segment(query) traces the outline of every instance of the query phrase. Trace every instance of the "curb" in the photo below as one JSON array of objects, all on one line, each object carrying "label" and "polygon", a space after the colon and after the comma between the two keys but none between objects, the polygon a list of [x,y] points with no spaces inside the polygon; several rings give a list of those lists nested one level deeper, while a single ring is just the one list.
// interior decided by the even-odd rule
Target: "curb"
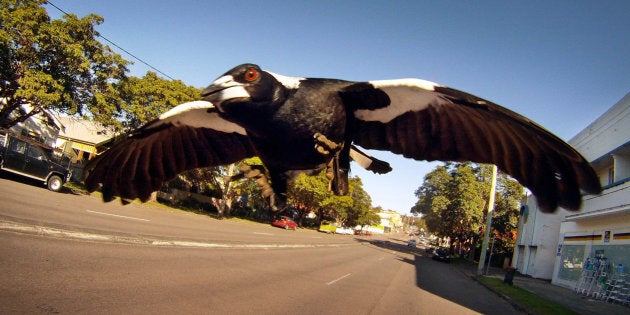
[{"label": "curb", "polygon": [[479,276],[470,275],[471,278],[476,282],[480,284],[489,290],[493,292],[503,299],[505,300],[513,306],[516,310],[524,312],[527,314],[531,315],[535,315],[535,313],[533,313],[528,310],[524,307],[512,299],[512,298],[497,291],[492,287],[487,285],[478,279]]}]

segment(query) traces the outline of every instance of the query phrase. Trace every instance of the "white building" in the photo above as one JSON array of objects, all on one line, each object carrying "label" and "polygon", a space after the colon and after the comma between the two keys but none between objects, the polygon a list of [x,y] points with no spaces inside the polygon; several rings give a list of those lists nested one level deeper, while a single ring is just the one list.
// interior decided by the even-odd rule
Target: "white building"
[{"label": "white building", "polygon": [[397,231],[402,228],[402,217],[399,213],[392,210],[383,210],[378,213],[381,220],[381,224],[384,228],[384,232],[388,233]]},{"label": "white building", "polygon": [[[50,147],[54,147],[59,132],[64,129],[64,125],[52,113],[43,108],[40,112],[28,118],[23,122],[18,123],[9,129],[12,133],[24,136],[40,142]],[[20,110],[26,113],[31,112],[33,109],[30,104],[22,104]],[[6,99],[0,97],[0,108],[6,104]]]},{"label": "white building", "polygon": [[[551,279],[552,283],[570,288],[574,288],[581,274],[583,265],[588,257],[591,261],[597,255],[605,257],[608,264],[616,266],[622,263],[627,273],[630,269],[630,93],[572,139],[568,141],[591,162],[600,178],[604,190],[601,195],[585,195],[582,209],[576,213],[560,209],[555,214],[543,214],[537,208],[535,198],[530,196],[527,201],[527,206],[522,211],[517,241],[512,264],[522,273],[536,278]],[[614,273],[616,268],[610,268]]]}]

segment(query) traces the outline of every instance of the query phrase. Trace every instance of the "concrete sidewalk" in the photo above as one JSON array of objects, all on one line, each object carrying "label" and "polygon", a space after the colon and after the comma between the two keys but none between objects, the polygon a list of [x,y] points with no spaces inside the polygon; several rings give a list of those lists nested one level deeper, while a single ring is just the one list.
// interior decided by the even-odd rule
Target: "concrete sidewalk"
[{"label": "concrete sidewalk", "polygon": [[[548,280],[537,279],[516,274],[513,280],[513,285],[528,291],[546,299],[557,303],[580,314],[588,315],[597,314],[605,314],[609,315],[624,314],[630,314],[630,307],[611,303],[578,294],[573,290],[563,287],[551,284]],[[462,272],[472,277],[477,275],[477,265],[468,265],[462,264]],[[498,268],[490,268],[488,276],[493,277],[503,280],[505,275],[505,270]]]}]

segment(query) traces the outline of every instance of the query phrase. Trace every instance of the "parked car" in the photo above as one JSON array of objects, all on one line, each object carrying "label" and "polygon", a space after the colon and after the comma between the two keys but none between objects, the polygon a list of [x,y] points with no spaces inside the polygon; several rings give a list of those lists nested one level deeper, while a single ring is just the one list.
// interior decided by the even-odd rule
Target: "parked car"
[{"label": "parked car", "polygon": [[334,233],[335,233],[337,228],[335,225],[327,221],[322,221],[318,230],[320,232],[329,233],[327,234]]},{"label": "parked car", "polygon": [[9,172],[22,176],[38,180],[46,184],[49,190],[57,192],[61,190],[64,183],[70,179],[71,175],[69,168],[69,158],[61,156],[55,156],[52,149],[42,144],[32,140],[6,133],[0,137],[0,169]]},{"label": "parked car", "polygon": [[352,229],[344,227],[337,227],[335,231],[335,233],[340,234],[349,235],[353,235],[354,233],[354,231]]},{"label": "parked car", "polygon": [[433,253],[436,248],[438,248],[438,243],[435,241],[431,241],[429,244],[425,245],[425,252],[429,253]]},{"label": "parked car", "polygon": [[415,239],[410,239],[407,244],[407,246],[412,247],[416,247],[417,243]]},{"label": "parked car", "polygon": [[443,247],[439,247],[434,250],[432,258],[435,260],[438,260],[446,262],[450,262],[450,250],[447,248]]},{"label": "parked car", "polygon": [[368,230],[364,230],[358,229],[354,231],[355,236],[356,235],[360,235],[371,236],[372,234],[372,232]]},{"label": "parked car", "polygon": [[297,223],[295,222],[290,218],[286,216],[281,216],[277,218],[272,222],[273,227],[274,226],[279,227],[286,229],[291,229],[296,230],[297,226]]}]

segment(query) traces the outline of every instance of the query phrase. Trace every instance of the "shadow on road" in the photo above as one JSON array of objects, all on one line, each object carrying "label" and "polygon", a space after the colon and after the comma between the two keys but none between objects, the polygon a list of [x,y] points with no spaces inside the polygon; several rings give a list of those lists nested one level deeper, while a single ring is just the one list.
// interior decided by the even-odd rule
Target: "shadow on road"
[{"label": "shadow on road", "polygon": [[[45,184],[38,180],[27,177],[21,176],[8,172],[4,171],[0,171],[0,178],[8,179],[9,180],[18,182],[29,185],[40,187],[43,189],[47,189]],[[60,193],[75,195],[79,195],[80,194],[71,189],[64,185],[59,192]]]},{"label": "shadow on road", "polygon": [[[410,264],[415,267],[416,284],[418,288],[462,306],[480,313],[495,313],[492,308],[492,303],[488,301],[488,295],[495,296],[490,292],[472,279],[463,271],[470,267],[470,263],[465,261],[453,261],[450,263],[432,260],[430,254],[425,252],[423,248],[411,247],[405,245],[405,241],[394,239],[385,240],[371,239],[357,239],[357,242],[368,243],[378,248],[389,252],[394,251],[404,254],[414,255],[412,256],[400,256],[399,260]],[[403,244],[396,242],[401,241]]]}]

